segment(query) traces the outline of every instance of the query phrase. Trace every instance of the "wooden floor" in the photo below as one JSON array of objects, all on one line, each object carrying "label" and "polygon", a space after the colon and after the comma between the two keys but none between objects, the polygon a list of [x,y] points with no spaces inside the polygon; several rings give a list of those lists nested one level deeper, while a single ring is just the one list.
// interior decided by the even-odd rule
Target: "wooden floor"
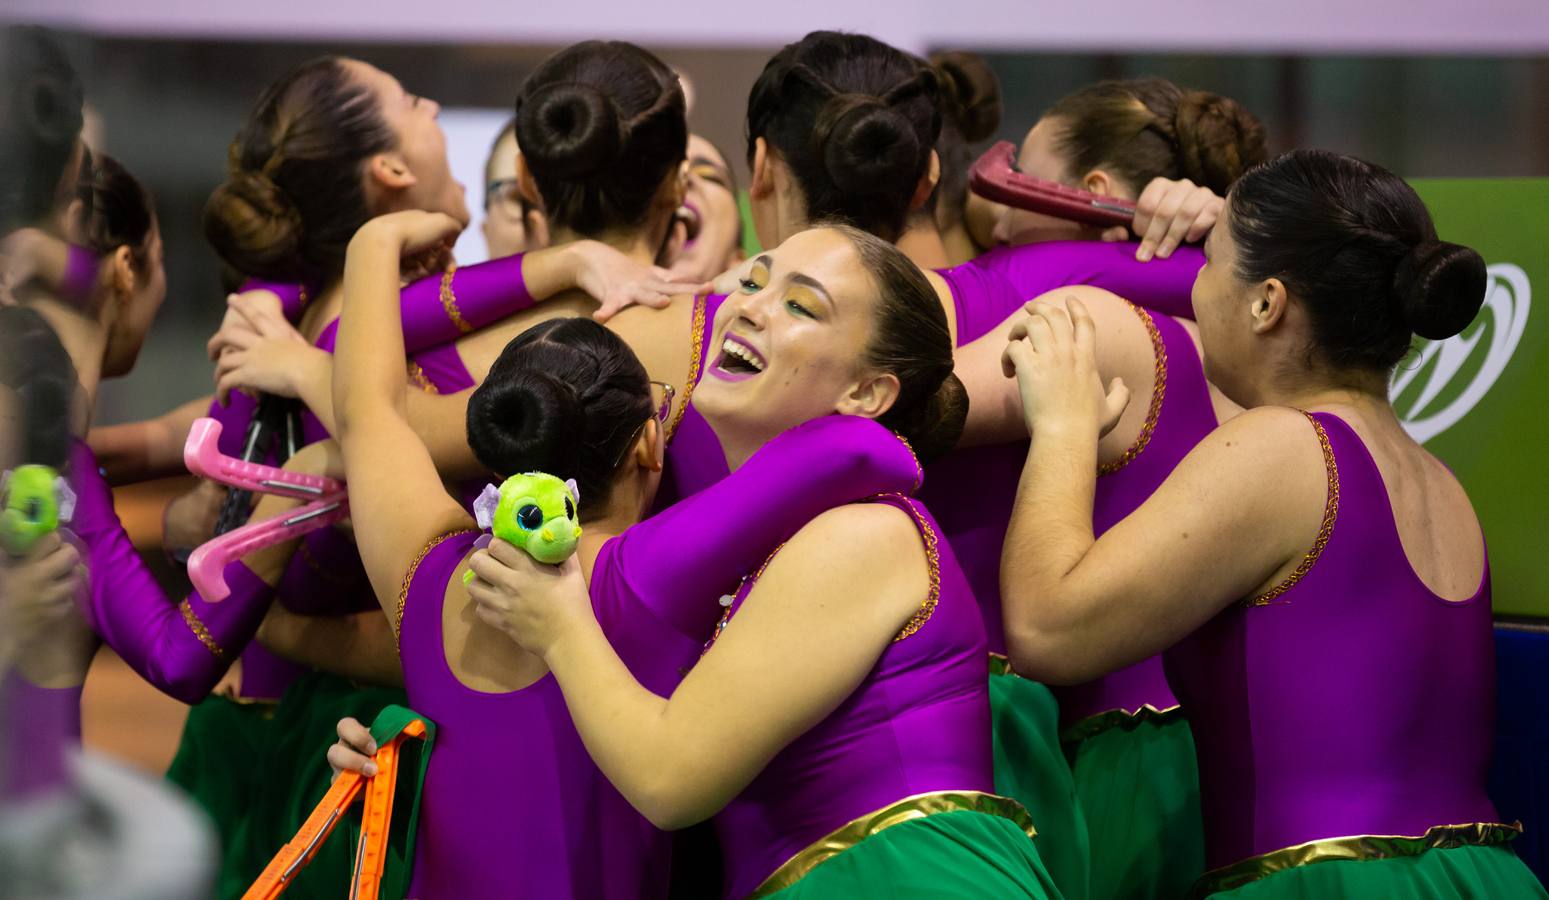
[{"label": "wooden floor", "polygon": [[104,648],[95,660],[88,676],[82,700],[83,738],[86,747],[113,755],[148,773],[160,776],[165,772],[175,752],[188,710],[187,706],[162,694],[138,676],[114,653]]}]

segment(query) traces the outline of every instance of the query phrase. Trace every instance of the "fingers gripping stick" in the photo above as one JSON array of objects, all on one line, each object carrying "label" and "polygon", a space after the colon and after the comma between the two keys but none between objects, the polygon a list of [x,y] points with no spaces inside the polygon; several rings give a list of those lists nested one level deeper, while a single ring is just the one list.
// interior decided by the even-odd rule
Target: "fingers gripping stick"
[{"label": "fingers gripping stick", "polygon": [[190,431],[184,454],[185,463],[191,473],[217,482],[250,491],[313,500],[284,515],[246,525],[216,537],[194,550],[187,563],[191,582],[207,601],[218,602],[231,593],[223,575],[226,566],[250,553],[284,541],[294,539],[348,517],[346,486],[334,478],[296,473],[258,463],[242,461],[221,453],[218,443],[222,425],[212,418],[197,419]]},{"label": "fingers gripping stick", "polygon": [[[387,741],[380,741],[374,760],[378,768],[375,776],[366,777],[355,771],[343,771],[291,841],[284,846],[244,895],[242,900],[265,900],[279,896],[292,884],[297,874],[311,861],[334,828],[341,822],[358,795],[364,793],[362,826],[348,897],[352,900],[376,900],[380,895],[403,742],[414,738],[426,742],[419,776],[433,740],[434,727],[426,720],[398,707],[387,707],[372,726],[373,736],[399,725]],[[418,797],[411,798],[411,835]]]}]

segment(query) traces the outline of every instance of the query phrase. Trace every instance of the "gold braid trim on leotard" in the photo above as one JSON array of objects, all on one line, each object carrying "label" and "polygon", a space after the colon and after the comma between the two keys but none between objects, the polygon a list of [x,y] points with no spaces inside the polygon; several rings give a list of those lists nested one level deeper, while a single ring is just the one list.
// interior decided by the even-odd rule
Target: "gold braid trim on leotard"
[{"label": "gold braid trim on leotard", "polygon": [[1327,480],[1327,489],[1325,509],[1321,526],[1313,545],[1300,564],[1280,583],[1270,590],[1246,601],[1248,606],[1263,606],[1274,602],[1298,583],[1313,567],[1329,542],[1338,512],[1340,488],[1337,464],[1327,435],[1323,427],[1312,414],[1302,411],[1314,428],[1323,453]]},{"label": "gold braid trim on leotard", "polygon": [[1028,811],[1016,800],[985,792],[965,790],[929,792],[908,797],[855,819],[805,847],[770,874],[749,897],[754,898],[767,897],[796,883],[822,863],[850,849],[867,838],[894,826],[933,815],[954,812],[975,812],[1003,817],[1012,821],[1032,839],[1037,833]]},{"label": "gold braid trim on leotard", "polygon": [[1317,863],[1346,860],[1371,860],[1413,857],[1434,849],[1450,849],[1466,846],[1488,846],[1504,844],[1522,833],[1522,826],[1520,822],[1509,825],[1500,823],[1477,823],[1433,826],[1420,836],[1364,835],[1336,837],[1311,841],[1256,856],[1207,872],[1196,881],[1188,897],[1202,898],[1214,893],[1231,890],[1288,869]]},{"label": "gold braid trim on leotard", "polygon": [[1117,459],[1099,467],[1099,475],[1113,474],[1126,466],[1145,450],[1154,433],[1165,397],[1167,376],[1167,356],[1165,343],[1151,314],[1133,303],[1129,303],[1130,308],[1140,317],[1149,334],[1154,354],[1154,385],[1146,418],[1134,443]]},{"label": "gold braid trim on leotard", "polygon": [[217,660],[228,661],[229,657],[224,649],[220,647],[207,627],[199,618],[193,609],[189,600],[185,599],[180,604],[179,609],[186,624],[200,642]]},{"label": "gold braid trim on leotard", "polygon": [[462,534],[472,533],[473,529],[459,529],[438,535],[430,540],[411,562],[403,577],[396,608],[393,624],[393,631],[395,639],[395,647],[401,648],[400,634],[409,590],[418,568],[428,554],[444,541]]},{"label": "gold braid trim on leotard", "polygon": [[701,376],[704,352],[703,339],[706,322],[708,293],[696,297],[691,324],[691,351],[690,368],[685,389],[680,402],[667,427],[664,442],[670,442],[681,422],[691,401],[694,390]]}]

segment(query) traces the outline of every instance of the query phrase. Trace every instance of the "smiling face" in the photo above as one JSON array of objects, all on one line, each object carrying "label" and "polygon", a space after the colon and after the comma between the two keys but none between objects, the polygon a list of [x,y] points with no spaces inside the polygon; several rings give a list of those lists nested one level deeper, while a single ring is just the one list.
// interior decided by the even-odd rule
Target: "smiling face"
[{"label": "smiling face", "polygon": [[397,136],[397,148],[393,151],[412,178],[412,184],[381,195],[383,208],[374,210],[374,215],[407,208],[446,213],[465,225],[470,219],[463,186],[451,176],[445,135],[438,122],[440,107],[436,102],[407,92],[396,78],[373,66],[357,60],[345,60],[343,64],[353,78],[367,87],[375,96],[383,119]]},{"label": "smiling face", "polygon": [[712,143],[697,135],[690,135],[688,147],[688,175],[686,195],[678,214],[680,234],[674,236],[682,242],[668,261],[674,270],[709,279],[726,271],[737,261],[740,248],[741,218],[728,164]]},{"label": "smiling face", "polygon": [[[881,415],[896,396],[897,378],[869,372],[863,360],[873,332],[879,293],[852,243],[837,230],[817,228],[800,233],[745,265],[740,289],[726,299],[717,313],[709,367],[693,394],[693,403],[717,433],[734,467],[769,439],[794,426],[830,413]],[[879,399],[876,394],[890,378],[894,394]]]}]

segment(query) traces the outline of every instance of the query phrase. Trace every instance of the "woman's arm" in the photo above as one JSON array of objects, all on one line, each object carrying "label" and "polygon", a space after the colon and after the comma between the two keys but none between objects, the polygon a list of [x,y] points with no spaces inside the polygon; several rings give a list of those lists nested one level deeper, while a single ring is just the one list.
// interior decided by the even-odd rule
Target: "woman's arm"
[{"label": "woman's arm", "polygon": [[350,243],[345,267],[344,308],[340,318],[332,396],[337,436],[343,453],[354,532],[369,579],[384,610],[394,615],[404,576],[417,555],[436,535],[472,526],[472,519],[446,492],[432,458],[408,423],[402,325],[397,310],[399,295],[398,274],[404,254],[431,251],[453,239],[461,227],[450,216],[412,211],[378,217],[361,228]]},{"label": "woman's arm", "polygon": [[289,611],[281,603],[272,604],[256,636],[264,647],[284,659],[366,683],[402,687],[403,673],[389,619],[377,611],[335,616],[308,616]]},{"label": "woman's arm", "polygon": [[929,574],[919,532],[907,513],[891,506],[862,504],[829,511],[808,524],[775,556],[729,626],[668,700],[641,688],[618,658],[591,613],[578,563],[545,568],[498,540],[470,558],[478,578],[469,587],[483,621],[503,629],[527,649],[542,656],[559,681],[572,716],[591,756],[623,795],[659,828],[681,828],[714,814],[746,787],[781,749],[835,710],[855,689],[928,594]]},{"label": "woman's arm", "polygon": [[183,452],[189,430],[195,420],[205,415],[213,399],[208,395],[187,402],[152,420],[92,428],[87,439],[110,483],[116,486],[184,473]]},{"label": "woman's arm", "polygon": [[[199,701],[210,691],[256,631],[296,544],[295,540],[265,548],[227,566],[224,573],[232,594],[219,603],[208,602],[195,590],[181,604],[167,597],[133,546],[113,510],[111,491],[94,467],[89,450],[79,444],[72,459],[71,480],[78,498],[71,526],[86,547],[90,589],[87,595],[87,619],[95,631],[141,676],[167,694],[190,704]],[[305,447],[286,466],[294,471],[321,471],[326,464],[327,444]],[[262,499],[253,513],[255,522],[282,514],[302,501],[270,495]]]},{"label": "woman's arm", "polygon": [[1245,412],[1207,437],[1140,508],[1094,541],[1092,517],[1099,426],[1107,399],[1093,360],[1093,325],[1079,301],[1069,307],[1040,306],[1008,349],[1033,437],[1002,555],[1001,591],[1007,641],[1016,671],[1043,682],[1080,683],[1156,654],[1180,640],[1227,605],[1276,580],[1311,547],[1323,515],[1325,475],[1322,454],[1304,415],[1278,407]]},{"label": "woman's arm", "polygon": [[1131,391],[1133,400],[1100,441],[1100,462],[1116,459],[1134,443],[1146,419],[1156,370],[1155,348],[1143,318],[1123,299],[1100,289],[1079,286],[1063,288],[1035,298],[987,335],[955,351],[955,372],[964,384],[971,402],[960,446],[995,444],[1025,439],[1029,434],[1017,381],[1002,362],[1012,333],[1027,324],[1029,313],[1040,304],[1063,303],[1066,298],[1078,298],[1086,307],[1095,331],[1096,366],[1105,382],[1117,378]]}]

